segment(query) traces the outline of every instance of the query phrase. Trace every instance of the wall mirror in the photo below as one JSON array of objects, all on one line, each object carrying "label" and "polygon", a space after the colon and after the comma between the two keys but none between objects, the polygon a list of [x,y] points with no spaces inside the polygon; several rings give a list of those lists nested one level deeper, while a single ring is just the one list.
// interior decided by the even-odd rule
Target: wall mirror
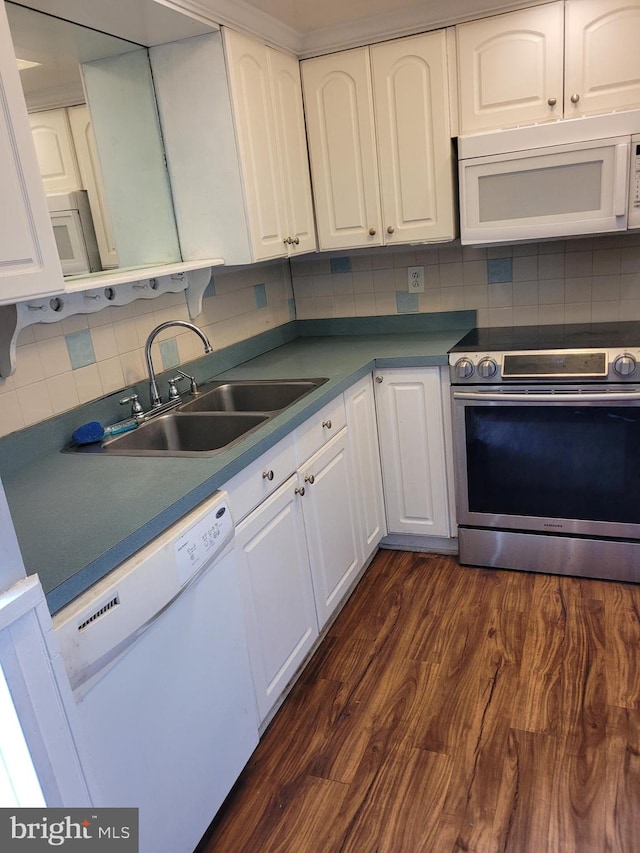
[{"label": "wall mirror", "polygon": [[[6,1],[5,5],[54,231],[65,275],[100,274],[101,270],[125,269],[177,262],[181,259],[148,54],[146,47]],[[76,239],[85,240],[87,258],[82,262]]]}]

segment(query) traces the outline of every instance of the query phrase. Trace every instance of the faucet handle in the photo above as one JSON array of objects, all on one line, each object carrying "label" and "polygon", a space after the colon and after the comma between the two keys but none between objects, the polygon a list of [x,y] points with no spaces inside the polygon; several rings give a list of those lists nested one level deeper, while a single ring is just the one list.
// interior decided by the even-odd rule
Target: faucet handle
[{"label": "faucet handle", "polygon": [[180,396],[176,386],[176,383],[181,380],[182,376],[177,376],[168,380],[169,389],[168,394],[168,400],[174,400],[179,399]]},{"label": "faucet handle", "polygon": [[177,372],[180,376],[176,378],[182,378],[190,380],[190,395],[195,396],[199,393],[195,377],[188,374],[178,369],[177,368]]},{"label": "faucet handle", "polygon": [[132,404],[132,415],[134,416],[143,413],[143,408],[138,399],[138,394],[132,394],[119,400],[120,405]]}]

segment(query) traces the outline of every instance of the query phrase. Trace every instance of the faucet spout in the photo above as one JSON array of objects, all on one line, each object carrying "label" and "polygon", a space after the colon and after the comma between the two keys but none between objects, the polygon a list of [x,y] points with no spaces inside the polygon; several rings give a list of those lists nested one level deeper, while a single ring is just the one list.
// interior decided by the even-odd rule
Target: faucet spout
[{"label": "faucet spout", "polygon": [[211,353],[213,349],[207,336],[198,327],[191,323],[181,320],[165,321],[152,330],[147,339],[145,346],[145,356],[150,385],[151,406],[155,408],[162,405],[152,360],[151,349],[153,343],[157,335],[168,328],[175,327],[180,327],[188,329],[195,333],[201,340],[204,346],[205,353]]}]

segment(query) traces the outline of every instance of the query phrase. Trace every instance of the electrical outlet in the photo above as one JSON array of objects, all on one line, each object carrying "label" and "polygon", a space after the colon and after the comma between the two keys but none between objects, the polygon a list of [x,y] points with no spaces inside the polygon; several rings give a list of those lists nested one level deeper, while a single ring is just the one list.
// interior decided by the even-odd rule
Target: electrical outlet
[{"label": "electrical outlet", "polygon": [[424,266],[408,267],[408,293],[422,293],[425,291]]}]

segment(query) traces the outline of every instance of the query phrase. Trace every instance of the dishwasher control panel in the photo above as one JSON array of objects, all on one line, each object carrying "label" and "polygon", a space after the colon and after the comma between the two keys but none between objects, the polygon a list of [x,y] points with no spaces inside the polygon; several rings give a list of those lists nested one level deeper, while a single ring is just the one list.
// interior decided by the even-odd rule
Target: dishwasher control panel
[{"label": "dishwasher control panel", "polygon": [[177,539],[174,545],[174,551],[178,576],[181,586],[185,583],[195,574],[226,544],[233,532],[233,524],[230,511],[227,503],[223,501],[220,505],[195,523]]}]

